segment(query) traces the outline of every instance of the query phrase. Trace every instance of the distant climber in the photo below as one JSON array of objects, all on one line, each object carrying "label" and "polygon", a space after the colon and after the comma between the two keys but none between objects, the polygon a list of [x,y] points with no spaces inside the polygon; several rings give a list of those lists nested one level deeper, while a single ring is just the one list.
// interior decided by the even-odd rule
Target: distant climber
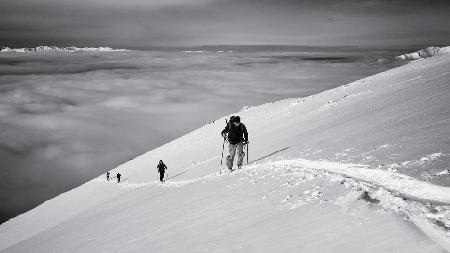
[{"label": "distant climber", "polygon": [[109,170],[106,174],[107,180],[108,182],[110,179],[110,174]]},{"label": "distant climber", "polygon": [[233,163],[237,151],[237,164],[239,170],[243,163],[243,159],[245,155],[244,151],[244,147],[248,142],[248,133],[246,128],[244,124],[240,122],[240,116],[230,116],[230,120],[226,126],[221,133],[224,139],[227,139],[229,143],[229,154],[226,159],[226,163],[229,170],[232,171]]},{"label": "distant climber", "polygon": [[117,173],[117,178],[119,184],[121,180],[121,174],[119,173]]},{"label": "distant climber", "polygon": [[165,170],[167,170],[167,167],[162,160],[160,160],[157,166],[159,174],[160,174],[160,181],[163,182],[164,182],[164,178]]}]

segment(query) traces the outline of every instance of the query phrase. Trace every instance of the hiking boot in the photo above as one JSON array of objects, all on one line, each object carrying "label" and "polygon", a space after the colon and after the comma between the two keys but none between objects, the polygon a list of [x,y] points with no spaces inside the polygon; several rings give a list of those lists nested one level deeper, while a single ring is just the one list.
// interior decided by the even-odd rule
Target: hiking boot
[{"label": "hiking boot", "polygon": [[233,171],[232,167],[228,167],[229,171]]},{"label": "hiking boot", "polygon": [[238,169],[241,169],[242,165],[243,164],[238,164]]}]

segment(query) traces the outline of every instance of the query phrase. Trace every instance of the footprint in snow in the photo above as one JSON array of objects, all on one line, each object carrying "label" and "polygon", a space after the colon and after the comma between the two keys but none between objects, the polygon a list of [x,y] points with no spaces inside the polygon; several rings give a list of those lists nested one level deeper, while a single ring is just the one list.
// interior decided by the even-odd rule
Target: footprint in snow
[{"label": "footprint in snow", "polygon": [[292,195],[288,195],[285,199],[280,202],[285,203],[286,202],[292,198]]},{"label": "footprint in snow", "polygon": [[306,203],[301,200],[298,201],[298,202],[291,205],[289,209],[295,209],[306,204]]}]

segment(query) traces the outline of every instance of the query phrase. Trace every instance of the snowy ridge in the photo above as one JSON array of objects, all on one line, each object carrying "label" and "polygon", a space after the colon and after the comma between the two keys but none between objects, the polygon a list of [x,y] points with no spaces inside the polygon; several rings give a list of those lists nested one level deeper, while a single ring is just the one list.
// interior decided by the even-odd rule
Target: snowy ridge
[{"label": "snowy ridge", "polygon": [[[226,169],[208,175],[188,180],[172,181],[162,184],[156,181],[146,184],[126,184],[122,186],[132,188],[150,186],[171,187],[181,187],[196,183],[213,183],[231,176],[239,177],[249,184],[262,184],[266,181],[285,180],[281,187],[293,188],[318,179],[322,179],[332,182],[338,182],[352,189],[346,201],[358,201],[364,199],[365,194],[372,201],[387,211],[400,214],[408,219],[443,248],[450,252],[450,188],[442,187],[419,181],[409,176],[370,168],[366,165],[343,163],[327,161],[317,161],[302,159],[293,159],[257,164],[246,165],[241,169],[230,174]],[[290,194],[280,200],[280,204],[292,210],[303,206],[312,201],[323,203],[322,191],[320,186],[314,184],[312,189],[303,191],[304,198],[299,198]],[[434,207],[430,206],[428,202],[438,202],[448,205]],[[272,190],[261,197],[266,200],[277,191]],[[341,205],[345,207],[349,204],[341,201],[336,201],[335,205]],[[235,185],[227,185],[228,190],[237,186]],[[410,200],[405,199],[406,195]]]},{"label": "snowy ridge", "polygon": [[[317,177],[326,179],[332,182],[339,181],[347,187],[352,187],[354,192],[350,193],[362,200],[367,195],[371,202],[377,203],[386,210],[404,215],[409,219],[421,230],[450,253],[450,188],[446,187],[442,187],[419,181],[408,176],[369,168],[368,166],[359,164],[350,164],[326,161],[314,161],[302,159],[294,159],[292,160],[285,160],[268,163],[245,166],[245,170],[263,170],[280,171],[288,174],[279,173],[280,176],[287,175],[292,179],[288,181],[297,185],[299,178],[308,180],[312,180]],[[438,201],[447,205],[434,207],[430,206],[428,202]],[[320,190],[312,193],[313,198],[319,199],[321,194]],[[291,209],[299,206],[305,204],[304,201],[291,206]],[[402,195],[406,195],[413,201],[408,201]],[[293,196],[289,195],[282,203],[288,200]]]},{"label": "snowy ridge", "polygon": [[[281,160],[273,162],[258,164],[251,164],[243,167],[243,171],[259,169],[262,166],[272,166],[278,168],[286,167],[292,171],[296,169],[310,169],[318,171],[322,170],[333,173],[338,174],[382,187],[396,194],[410,199],[427,203],[429,202],[441,204],[450,205],[450,188],[431,184],[406,175],[385,170],[371,168],[367,165],[361,164],[344,163],[329,161],[318,161],[303,159],[293,159],[291,160]],[[150,185],[160,185],[166,187],[179,187],[198,182],[204,180],[208,180],[228,174],[226,169],[206,175],[186,180],[171,180],[169,175],[167,184],[162,184],[158,181],[153,181],[149,183],[120,183],[120,186],[134,188],[144,187]],[[209,159],[198,163],[200,164],[207,163],[214,159]],[[95,179],[95,181],[102,181],[107,182],[103,179]]]},{"label": "snowy ridge", "polygon": [[68,47],[46,46],[37,46],[39,47],[31,48],[13,48],[5,47],[0,50],[0,52],[14,52],[18,53],[35,52],[114,52],[129,51],[131,50],[123,49],[115,49],[108,47]]},{"label": "snowy ridge", "polygon": [[318,169],[340,174],[360,180],[378,185],[407,197],[417,200],[428,202],[436,202],[443,204],[450,205],[450,188],[431,184],[418,180],[406,175],[378,169],[371,169],[368,165],[356,164],[349,164],[326,161],[311,161],[303,159],[279,161],[272,163],[276,166],[285,166]]},{"label": "snowy ridge", "polygon": [[429,47],[415,52],[402,55],[401,55],[395,58],[402,60],[416,60],[424,58],[431,57],[439,55],[446,54],[450,52],[450,46],[446,46],[448,47]]},{"label": "snowy ridge", "polygon": [[[240,170],[230,174],[226,169],[200,177],[183,180],[170,180],[164,184],[154,181],[150,183],[130,184],[125,183],[119,185],[128,188],[137,188],[151,186],[156,186],[174,188],[182,187],[196,183],[211,183],[233,175],[239,177],[243,180],[248,180],[249,184],[260,184],[265,180],[277,180],[284,179],[288,181],[282,185],[293,188],[300,186],[306,181],[312,181],[319,178],[334,182],[340,182],[347,187],[351,187],[354,190],[350,193],[352,201],[363,199],[365,194],[372,200],[385,210],[403,215],[412,222],[421,230],[445,249],[450,252],[450,188],[435,185],[421,181],[409,176],[385,170],[374,169],[367,165],[335,162],[329,161],[318,161],[303,159],[289,159],[272,162],[246,165]],[[322,201],[321,186],[313,185],[313,189],[303,191],[304,198],[296,200],[294,196],[290,193],[279,202],[291,210],[303,206],[312,201]],[[439,156],[436,153],[420,159],[425,160]],[[269,194],[263,195],[262,199],[267,200],[274,191],[270,191]],[[438,203],[437,207],[430,206],[429,202]],[[198,163],[202,164],[212,160],[212,158]],[[336,202],[336,204],[345,206],[349,204]],[[226,186],[231,189],[236,185]],[[382,145],[383,149],[389,145]]]}]

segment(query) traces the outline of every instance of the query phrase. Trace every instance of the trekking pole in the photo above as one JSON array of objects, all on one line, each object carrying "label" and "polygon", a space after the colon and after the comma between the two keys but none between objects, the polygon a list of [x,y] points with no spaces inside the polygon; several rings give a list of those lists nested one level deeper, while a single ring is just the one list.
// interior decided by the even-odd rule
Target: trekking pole
[{"label": "trekking pole", "polygon": [[222,149],[221,163],[221,167],[223,163],[223,157],[224,147],[225,141],[225,137],[224,137]]},{"label": "trekking pole", "polygon": [[246,147],[247,151],[246,149],[247,153],[247,165],[249,162],[249,151],[248,153],[249,148],[249,144],[248,141],[246,146],[248,147]]},{"label": "trekking pole", "polygon": [[[226,140],[224,136],[223,138],[224,138],[222,149],[221,162],[221,167],[223,164],[223,159],[224,145]],[[226,119],[226,124],[228,124],[228,122],[226,118],[225,121]]]}]

